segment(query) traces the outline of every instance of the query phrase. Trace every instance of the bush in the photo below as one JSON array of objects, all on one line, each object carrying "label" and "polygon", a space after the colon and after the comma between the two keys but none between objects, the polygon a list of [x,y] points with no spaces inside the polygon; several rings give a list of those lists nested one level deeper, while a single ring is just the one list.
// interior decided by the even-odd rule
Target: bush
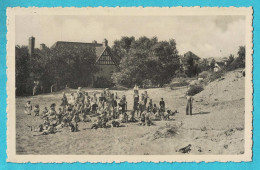
[{"label": "bush", "polygon": [[220,71],[216,72],[212,72],[212,73],[209,78],[210,82],[211,82],[222,77],[224,74],[224,72],[223,71]]},{"label": "bush", "polygon": [[147,79],[146,78],[143,82],[142,80],[142,84],[144,88],[149,88],[153,87],[153,84],[151,80]]},{"label": "bush", "polygon": [[237,57],[227,68],[228,71],[230,71],[240,68],[245,68],[245,64],[243,60],[241,58]]},{"label": "bush", "polygon": [[204,90],[203,86],[199,85],[194,85],[190,87],[187,93],[189,94],[187,95],[193,96],[199,93]]},{"label": "bush", "polygon": [[187,75],[183,72],[177,71],[175,75],[175,77],[182,78],[187,78]]},{"label": "bush", "polygon": [[96,81],[94,83],[94,87],[99,88],[103,88],[112,87],[113,85],[112,81],[111,81],[106,78],[102,77],[98,77]]},{"label": "bush", "polygon": [[170,88],[173,89],[176,87],[180,87],[189,85],[189,84],[186,78],[174,78],[169,85]]},{"label": "bush", "polygon": [[208,71],[204,71],[202,72],[197,76],[200,78],[206,79],[207,78],[211,75],[210,74]]}]

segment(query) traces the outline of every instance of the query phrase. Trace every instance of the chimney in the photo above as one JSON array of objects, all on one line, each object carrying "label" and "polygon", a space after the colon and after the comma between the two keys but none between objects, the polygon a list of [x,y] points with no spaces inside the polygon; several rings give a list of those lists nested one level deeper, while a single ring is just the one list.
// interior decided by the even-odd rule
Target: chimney
[{"label": "chimney", "polygon": [[104,47],[107,47],[108,45],[108,40],[106,39],[104,39],[103,43],[102,43]]},{"label": "chimney", "polygon": [[46,47],[47,46],[43,43],[41,44],[40,45],[40,50],[44,50]]},{"label": "chimney", "polygon": [[29,46],[28,47],[29,51],[29,55],[30,57],[34,54],[35,42],[35,37],[31,36],[33,37],[29,37]]}]

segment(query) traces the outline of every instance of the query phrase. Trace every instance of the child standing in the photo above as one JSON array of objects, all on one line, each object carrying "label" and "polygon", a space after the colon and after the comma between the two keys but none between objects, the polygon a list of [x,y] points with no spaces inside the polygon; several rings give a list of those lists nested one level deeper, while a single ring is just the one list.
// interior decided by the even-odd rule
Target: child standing
[{"label": "child standing", "polygon": [[148,105],[147,110],[149,112],[153,112],[153,106],[152,99],[150,99],[150,101]]},{"label": "child standing", "polygon": [[32,108],[31,101],[27,101],[27,103],[25,105],[25,114],[30,115],[31,115]]},{"label": "child standing", "polygon": [[190,96],[187,92],[186,94],[187,103],[186,108],[186,115],[192,115],[192,104],[193,100],[192,96]]},{"label": "child standing", "polygon": [[163,98],[161,98],[161,100],[159,104],[160,105],[160,109],[164,112],[165,112],[165,103]]},{"label": "child standing", "polygon": [[145,108],[149,97],[147,91],[144,91],[144,102]]},{"label": "child standing", "polygon": [[71,93],[69,102],[68,103],[72,105],[73,107],[75,103],[75,97],[73,93]]}]

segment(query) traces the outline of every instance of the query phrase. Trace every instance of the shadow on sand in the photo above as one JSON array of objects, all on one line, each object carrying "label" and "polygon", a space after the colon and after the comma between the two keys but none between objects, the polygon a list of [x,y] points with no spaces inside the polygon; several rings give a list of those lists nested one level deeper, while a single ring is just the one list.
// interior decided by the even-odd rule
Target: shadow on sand
[{"label": "shadow on sand", "polygon": [[209,114],[211,112],[197,112],[199,113],[194,113],[191,115],[198,115],[203,114],[201,115],[205,114]]}]

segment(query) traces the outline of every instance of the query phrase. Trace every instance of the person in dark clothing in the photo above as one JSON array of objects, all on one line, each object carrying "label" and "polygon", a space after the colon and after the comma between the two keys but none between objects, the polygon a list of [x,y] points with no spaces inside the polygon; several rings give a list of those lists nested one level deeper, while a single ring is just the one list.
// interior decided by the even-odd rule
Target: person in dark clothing
[{"label": "person in dark clothing", "polygon": [[117,102],[114,98],[112,101],[112,107],[114,110],[117,106]]},{"label": "person in dark clothing", "polygon": [[121,106],[122,112],[123,113],[127,112],[126,111],[126,104],[124,100],[122,99],[121,99],[118,105],[119,105],[120,108]]},{"label": "person in dark clothing", "polygon": [[137,118],[139,114],[139,97],[138,90],[134,90],[134,96],[133,97],[134,101],[133,110],[135,115],[135,112],[137,112]]},{"label": "person in dark clothing", "polygon": [[92,106],[92,113],[95,114],[97,113],[97,107],[98,107],[97,103],[94,103]]},{"label": "person in dark clothing", "polygon": [[161,108],[164,112],[165,110],[165,103],[163,98],[161,98],[161,100],[159,104],[160,106],[160,110]]}]

